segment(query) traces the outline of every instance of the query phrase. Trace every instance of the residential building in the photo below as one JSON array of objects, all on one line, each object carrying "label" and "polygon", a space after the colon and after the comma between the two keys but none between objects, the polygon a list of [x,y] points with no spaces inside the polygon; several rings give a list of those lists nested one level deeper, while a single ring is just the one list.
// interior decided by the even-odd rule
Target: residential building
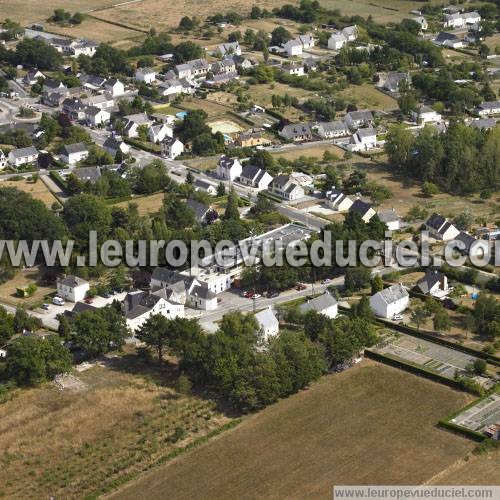
[{"label": "residential building", "polygon": [[240,177],[242,172],[243,168],[238,158],[230,158],[224,155],[219,159],[216,171],[218,178],[234,181]]},{"label": "residential building", "polygon": [[227,290],[231,287],[231,278],[230,274],[213,272],[199,267],[192,267],[180,272],[181,275],[192,278],[195,278],[198,283],[212,292],[217,295]]},{"label": "residential building", "polygon": [[263,340],[265,341],[279,334],[279,322],[274,313],[270,305],[269,307],[255,314],[255,318],[259,326],[260,331],[263,336]]},{"label": "residential building", "polygon": [[27,85],[34,85],[38,83],[39,79],[44,79],[46,78],[44,74],[40,71],[36,69],[32,70],[29,70],[23,78],[23,82]]},{"label": "residential building", "polygon": [[283,46],[283,51],[289,56],[298,56],[302,54],[303,50],[303,46],[302,42],[298,39],[293,39],[286,42]]},{"label": "residential building", "polygon": [[313,139],[313,135],[311,125],[307,123],[299,123],[295,124],[289,124],[284,126],[279,133],[282,138],[288,141],[299,142],[309,141]]},{"label": "residential building", "polygon": [[395,211],[394,209],[391,210],[377,213],[381,222],[385,223],[389,231],[397,231],[401,229],[401,219]]},{"label": "residential building", "polygon": [[206,193],[214,197],[217,193],[217,186],[214,185],[202,179],[195,179],[193,185],[195,189],[195,191],[201,191]]},{"label": "residential building", "polygon": [[43,92],[52,93],[50,92],[61,91],[66,91],[68,90],[66,86],[60,81],[49,79],[45,79],[43,83]]},{"label": "residential building", "polygon": [[195,216],[196,221],[201,224],[209,224],[218,218],[217,212],[210,206],[192,199],[188,199],[186,202],[186,206],[192,210]]},{"label": "residential building", "polygon": [[18,167],[22,165],[33,163],[37,161],[39,153],[35,147],[32,146],[28,147],[11,150],[8,155],[8,159],[10,164],[14,167]]},{"label": "residential building", "polygon": [[417,16],[417,17],[411,19],[420,25],[420,30],[422,31],[426,31],[428,28],[428,23],[425,17],[421,16]]},{"label": "residential building", "polygon": [[257,166],[253,165],[246,165],[243,169],[241,174],[239,178],[239,182],[245,185],[253,188],[259,191],[262,190],[267,189],[273,178],[268,172],[261,168]]},{"label": "residential building", "polygon": [[150,84],[154,82],[156,79],[156,71],[151,68],[138,68],[135,73],[135,79],[140,82],[142,82],[146,84]]},{"label": "residential building", "polygon": [[166,137],[173,138],[173,129],[165,124],[152,125],[148,130],[148,141],[155,143],[159,143],[163,141]]},{"label": "residential building", "polygon": [[64,145],[60,154],[60,160],[67,164],[73,165],[83,160],[88,157],[89,151],[87,145],[83,143],[74,143],[76,144]]},{"label": "residential building", "polygon": [[465,46],[465,42],[456,35],[451,33],[441,32],[433,39],[433,43],[441,46],[455,49],[458,48],[462,48]]},{"label": "residential building", "polygon": [[498,121],[494,118],[482,118],[484,119],[479,119],[471,120],[471,121],[467,123],[470,127],[481,130],[490,130],[496,127]]},{"label": "residential building", "polygon": [[252,129],[245,132],[239,133],[235,138],[235,144],[239,147],[252,147],[268,145],[271,141],[265,136],[263,131]]},{"label": "residential building", "polygon": [[221,56],[232,55],[241,56],[242,53],[240,45],[238,41],[234,41],[236,42],[231,42],[220,44],[217,51]]},{"label": "residential building", "polygon": [[373,128],[360,128],[352,135],[351,140],[350,149],[354,151],[367,151],[371,149],[377,148],[377,131]]},{"label": "residential building", "polygon": [[57,295],[65,300],[72,302],[77,302],[82,301],[85,297],[90,288],[90,286],[88,282],[80,278],[73,275],[69,275],[57,279]]},{"label": "residential building", "polygon": [[145,126],[149,129],[152,123],[149,117],[144,113],[138,113],[136,114],[128,115],[123,117],[125,124],[124,131],[127,136],[131,138],[139,137],[138,130],[140,125]]},{"label": "residential building", "polygon": [[285,73],[289,75],[299,76],[303,76],[305,73],[303,64],[291,63],[287,64],[284,64],[281,68],[281,70]]},{"label": "residential building", "polygon": [[418,281],[415,287],[417,291],[423,294],[428,295],[439,298],[446,296],[449,292],[448,280],[445,274],[439,271],[435,270],[428,270],[423,278]]},{"label": "residential building", "polygon": [[395,284],[373,295],[370,299],[370,305],[374,314],[379,317],[390,319],[404,311],[409,305],[409,294],[402,284]]},{"label": "residential building", "polygon": [[94,75],[82,75],[79,79],[83,87],[92,91],[97,91],[101,90],[104,85],[106,81],[106,78],[100,76]]},{"label": "residential building", "polygon": [[110,93],[113,98],[115,97],[119,97],[125,94],[125,89],[124,85],[119,79],[113,78],[108,80],[104,83],[104,87],[106,91]]},{"label": "residential building", "polygon": [[345,35],[341,32],[335,32],[333,33],[332,33],[328,40],[328,49],[335,50],[339,50],[343,48],[347,43],[347,39]]},{"label": "residential building", "polygon": [[130,147],[125,143],[121,137],[116,135],[112,135],[106,139],[103,145],[104,150],[106,151],[114,157],[119,150],[124,155],[129,153]]},{"label": "residential building", "polygon": [[111,116],[109,112],[94,106],[87,106],[85,109],[85,119],[87,123],[91,126],[97,126],[102,125],[109,122]]},{"label": "residential building", "polygon": [[358,37],[359,30],[358,29],[356,25],[351,25],[353,26],[348,26],[343,29],[342,28],[342,32],[346,38],[348,42],[350,42],[355,41]]},{"label": "residential building", "polygon": [[161,156],[165,158],[172,159],[172,160],[184,153],[185,148],[183,143],[179,139],[167,136],[160,144],[161,150]]},{"label": "residential building", "polygon": [[374,119],[373,115],[371,111],[365,110],[360,110],[358,111],[351,111],[345,115],[345,121],[351,130],[355,130],[361,127],[369,127],[374,125]]},{"label": "residential building", "polygon": [[67,98],[63,100],[62,107],[62,111],[72,120],[83,120],[85,117],[85,110],[86,106],[80,98],[74,97],[72,98]]},{"label": "residential building", "polygon": [[464,248],[459,250],[460,252],[471,257],[480,258],[490,253],[490,248],[488,242],[484,240],[480,239],[479,240],[464,231],[460,231],[458,235],[453,240],[461,242]]},{"label": "residential building", "polygon": [[97,107],[101,109],[110,110],[114,107],[115,102],[113,96],[108,92],[104,92],[97,95],[94,95],[83,99],[84,103],[89,106],[93,106]]},{"label": "residential building", "polygon": [[410,76],[408,72],[389,72],[379,74],[379,82],[377,83],[377,87],[391,93],[398,93],[400,89],[400,86],[404,81],[409,87],[410,83]]},{"label": "residential building", "polygon": [[303,187],[293,181],[293,178],[289,175],[281,174],[276,176],[269,185],[269,191],[273,194],[285,200],[289,201],[293,201],[304,197],[305,193]]},{"label": "residential building", "polygon": [[500,101],[488,101],[482,103],[477,106],[476,111],[477,115],[481,116],[480,117],[493,115],[500,114]]},{"label": "residential building", "polygon": [[184,317],[184,305],[170,300],[168,295],[164,289],[161,289],[150,292],[139,290],[128,292],[123,302],[123,309],[125,316],[127,326],[130,330],[135,331],[139,329],[147,320],[151,315],[160,314],[169,319],[174,319],[180,317]]},{"label": "residential building", "polygon": [[453,240],[459,235],[460,231],[450,222],[442,216],[436,213],[434,213],[425,223],[425,229],[429,232],[430,236],[438,240],[447,241]]},{"label": "residential building", "polygon": [[442,115],[435,111],[431,108],[427,106],[423,105],[418,108],[418,109],[410,111],[410,115],[413,121],[420,124],[433,123],[442,122]]},{"label": "residential building", "polygon": [[446,28],[451,28],[456,29],[463,28],[468,25],[475,25],[481,22],[481,17],[479,13],[475,11],[471,12],[457,13],[446,14],[443,25]]},{"label": "residential building", "polygon": [[0,170],[2,170],[6,168],[8,164],[8,160],[7,157],[1,149],[0,150]]},{"label": "residential building", "polygon": [[345,122],[341,121],[335,121],[331,122],[320,122],[316,127],[317,132],[319,136],[323,139],[328,139],[347,136],[350,132],[348,127]]},{"label": "residential building", "polygon": [[179,79],[185,78],[187,79],[204,77],[209,72],[210,67],[206,59],[195,59],[183,64],[177,65],[175,69]]},{"label": "residential building", "polygon": [[232,74],[236,73],[236,63],[232,57],[225,57],[221,60],[216,62],[211,65],[211,70],[213,75]]},{"label": "residential building", "polygon": [[326,202],[327,206],[334,210],[338,212],[345,212],[349,210],[354,202],[353,200],[339,190],[334,189],[326,192]]},{"label": "residential building", "polygon": [[101,176],[101,168],[97,166],[90,166],[88,167],[81,167],[73,169],[72,173],[76,178],[82,182],[87,183],[94,184]]},{"label": "residential building", "polygon": [[301,43],[304,51],[314,47],[315,45],[315,40],[312,34],[308,33],[303,35],[299,35],[298,39]]},{"label": "residential building", "polygon": [[356,199],[351,206],[349,210],[350,212],[354,212],[359,214],[364,222],[368,223],[372,217],[376,214],[375,210],[371,206],[371,205],[359,199]]},{"label": "residential building", "polygon": [[310,311],[315,311],[316,313],[321,314],[329,318],[335,318],[338,314],[338,305],[337,301],[329,292],[325,292],[325,293],[319,296],[314,298],[299,306],[299,310],[301,314],[305,314]]}]

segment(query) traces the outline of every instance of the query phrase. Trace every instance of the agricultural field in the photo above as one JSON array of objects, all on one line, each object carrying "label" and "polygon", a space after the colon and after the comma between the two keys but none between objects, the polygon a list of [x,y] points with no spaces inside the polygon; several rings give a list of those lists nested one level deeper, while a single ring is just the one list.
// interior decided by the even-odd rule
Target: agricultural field
[{"label": "agricultural field", "polygon": [[498,33],[488,37],[484,40],[484,43],[489,47],[491,52],[495,54],[495,49],[500,46],[500,34]]},{"label": "agricultural field", "polygon": [[135,43],[140,43],[138,39],[142,39],[144,35],[139,32],[108,23],[92,17],[87,17],[81,24],[69,27],[63,27],[53,24],[47,26],[46,29],[52,32],[62,35],[75,38],[89,38],[97,42],[113,43],[120,41],[130,40]]},{"label": "agricultural field", "polygon": [[464,438],[436,428],[437,421],[463,405],[469,398],[465,394],[401,371],[369,361],[364,362],[342,373],[326,376],[306,390],[279,402],[242,422],[238,427],[175,461],[154,470],[126,486],[110,497],[124,500],[145,497],[152,499],[164,498],[166,490],[173,499],[204,498],[232,499],[237,498],[329,498],[334,484],[419,484],[425,482],[470,452],[475,444]]},{"label": "agricultural field", "polygon": [[392,97],[376,89],[373,85],[366,83],[359,85],[352,85],[337,94],[343,99],[344,99],[350,103],[354,103],[359,109],[382,110],[392,110],[398,108],[397,101]]},{"label": "agricultural field", "polygon": [[[39,281],[40,274],[38,268],[28,268],[23,270],[19,270],[11,279],[1,284],[0,285],[0,303],[7,304],[13,306],[23,306],[27,307],[44,301],[44,297],[55,292],[55,286],[50,287],[40,284]],[[16,288],[25,288],[31,284],[36,284],[37,289],[31,297],[22,298],[16,295]]]},{"label": "agricultural field", "polygon": [[8,180],[0,181],[0,187],[14,187],[28,194],[34,198],[41,201],[49,208],[51,207],[53,203],[57,201],[54,196],[42,181],[43,180],[38,179],[37,182],[34,182],[23,179],[24,180],[14,181]]},{"label": "agricultural field", "polygon": [[141,216],[155,213],[159,211],[162,206],[164,197],[164,193],[163,192],[145,196],[136,197],[128,201],[119,202],[113,206],[125,208],[130,204],[128,203],[133,203],[137,205],[139,213]]},{"label": "agricultural field", "polygon": [[171,389],[178,375],[166,369],[151,369],[125,357],[110,359],[81,373],[75,372],[76,382],[71,384],[72,388],[61,389],[50,383],[38,388],[24,390],[0,406],[0,495],[9,498],[83,498],[98,489],[106,489],[119,482],[126,476],[137,474],[189,444],[228,423],[230,419],[219,412],[213,401],[192,395],[183,395]]},{"label": "agricultural field", "polygon": [[342,149],[334,145],[326,144],[319,145],[307,147],[294,147],[287,151],[272,154],[276,158],[284,158],[291,161],[299,159],[301,157],[313,157],[319,159],[323,157],[324,153],[328,151],[336,156],[340,159],[342,159],[345,153]]},{"label": "agricultural field", "polygon": [[[2,18],[9,18],[18,22],[24,25],[30,23],[44,21],[53,13],[54,9],[61,7],[63,2],[53,1],[14,0],[2,0],[1,7],[1,12]],[[63,6],[72,12],[78,11],[84,13],[102,8],[109,7],[116,3],[116,0],[72,0],[71,2]],[[90,36],[90,32],[87,36]]]}]

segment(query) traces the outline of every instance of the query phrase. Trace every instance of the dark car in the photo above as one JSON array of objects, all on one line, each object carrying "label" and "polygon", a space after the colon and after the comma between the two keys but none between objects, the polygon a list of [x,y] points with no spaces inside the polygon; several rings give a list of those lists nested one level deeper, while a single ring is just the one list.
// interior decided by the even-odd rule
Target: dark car
[{"label": "dark car", "polygon": [[270,291],[267,293],[267,297],[270,298],[275,298],[279,296],[279,292],[277,291]]}]

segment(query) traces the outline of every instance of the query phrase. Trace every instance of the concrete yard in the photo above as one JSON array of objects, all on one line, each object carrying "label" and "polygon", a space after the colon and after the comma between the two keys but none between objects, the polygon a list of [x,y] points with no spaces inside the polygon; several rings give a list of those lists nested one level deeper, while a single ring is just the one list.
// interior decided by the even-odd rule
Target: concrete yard
[{"label": "concrete yard", "polygon": [[496,424],[500,422],[500,394],[492,394],[492,395],[480,401],[480,402],[464,411],[450,421],[453,423],[471,430],[480,432],[491,425]]}]

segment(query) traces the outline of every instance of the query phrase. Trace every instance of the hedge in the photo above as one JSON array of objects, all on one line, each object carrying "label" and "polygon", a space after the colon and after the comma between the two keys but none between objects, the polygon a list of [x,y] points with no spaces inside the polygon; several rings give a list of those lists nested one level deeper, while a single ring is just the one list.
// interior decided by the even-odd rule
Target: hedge
[{"label": "hedge", "polygon": [[49,173],[49,177],[64,191],[65,191],[67,187],[65,182],[57,170],[50,170]]},{"label": "hedge", "polygon": [[159,146],[155,144],[151,144],[145,143],[142,141],[130,138],[125,138],[123,139],[125,143],[138,148],[147,152],[149,152],[155,154],[159,154],[161,150]]}]

